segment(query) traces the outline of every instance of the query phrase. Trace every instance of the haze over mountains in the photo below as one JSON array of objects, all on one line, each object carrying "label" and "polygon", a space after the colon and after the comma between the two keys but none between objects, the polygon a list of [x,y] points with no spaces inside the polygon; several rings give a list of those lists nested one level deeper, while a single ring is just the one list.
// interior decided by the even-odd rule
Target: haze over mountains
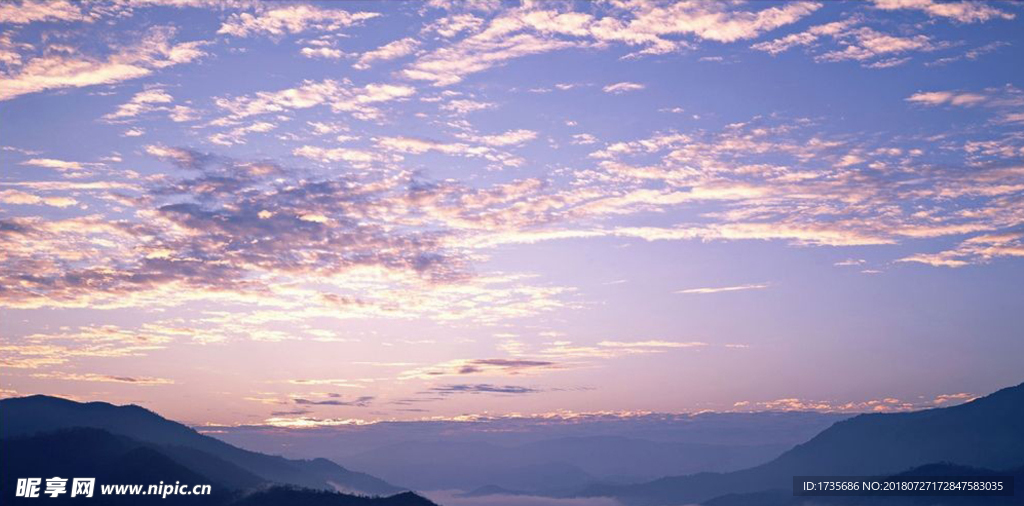
[{"label": "haze over mountains", "polygon": [[[47,395],[0,400],[0,436],[4,444],[0,459],[3,494],[12,496],[15,477],[54,476],[58,470],[68,475],[111,479],[111,483],[152,484],[177,480],[189,484],[212,484],[217,495],[203,499],[204,504],[225,504],[239,499],[237,493],[266,488],[273,484],[287,485],[304,489],[336,491],[372,496],[393,496],[397,498],[379,504],[398,505],[431,504],[422,498],[398,494],[406,490],[370,475],[346,469],[326,459],[292,460],[244,450],[205,435],[137,406],[116,406],[101,402],[80,403]],[[352,497],[332,494],[316,497],[325,504],[363,504],[349,501]],[[244,504],[274,504],[273,500],[255,498],[245,495]],[[306,491],[291,490],[270,493],[273,497]],[[131,498],[120,498],[131,505]]]},{"label": "haze over mountains", "polygon": [[296,430],[275,430],[269,427],[215,427],[216,436],[239,446],[300,458],[322,456],[417,490],[457,489],[470,492],[482,487],[495,487],[520,492],[543,493],[567,493],[598,482],[624,483],[644,481],[668,475],[708,471],[730,471],[764,463],[850,415],[802,412],[764,412],[756,413],[705,413],[693,415],[588,416],[560,419],[504,418],[458,421],[387,422],[369,425]]},{"label": "haze over mountains", "polygon": [[590,487],[577,495],[587,497],[613,497],[627,504],[649,506],[704,502],[726,494],[749,493],[774,489],[790,489],[793,475],[888,475],[910,470],[915,467],[942,462],[1016,473],[1024,464],[1024,383],[958,406],[905,413],[883,414],[865,414],[837,423],[805,443],[798,445],[778,458],[761,466],[729,473],[705,473],[665,478],[645,483],[618,486],[612,485]]},{"label": "haze over mountains", "polygon": [[[135,406],[114,406],[103,402],[83,403],[43,396],[0,400],[0,496],[11,496],[16,477],[61,475],[94,476],[103,483],[153,483],[176,480],[192,484],[215,483],[212,497],[171,499],[172,504],[271,506],[290,504],[337,506],[416,506],[434,503],[375,476],[375,466],[403,485],[419,490],[462,489],[461,493],[445,492],[453,504],[488,504],[538,504],[539,495],[574,505],[666,506],[688,504],[715,506],[794,506],[810,504],[810,499],[794,498],[789,490],[794,475],[888,476],[908,473],[918,475],[1024,475],[1024,387],[1023,383],[958,406],[903,413],[859,415],[851,418],[817,413],[716,414],[643,417],[631,421],[600,419],[537,425],[532,431],[523,430],[524,420],[496,420],[459,425],[441,422],[404,427],[420,439],[381,445],[403,426],[383,424],[373,429],[292,434],[300,452],[319,444],[324,453],[340,453],[348,440],[360,439],[343,462],[372,472],[355,472],[326,459],[290,459],[241,449]],[[875,504],[894,505],[974,504],[967,497],[921,502],[919,498],[882,498],[851,502],[849,498],[813,498],[814,504],[830,505]],[[768,455],[783,441],[824,425],[831,425],[773,458]],[[232,439],[255,439],[255,427],[222,434]],[[988,505],[1020,504],[1021,494],[984,503]],[[287,431],[265,437],[264,446],[281,445]],[[96,504],[137,504],[122,497],[109,497]],[[673,470],[703,467],[702,472],[671,477]],[[658,472],[665,478],[639,480],[630,478]],[[390,497],[377,499],[341,494],[335,491]],[[759,459],[765,462],[736,470],[736,466]],[[632,438],[621,433],[627,426],[636,429]],[[335,438],[330,448],[323,444],[332,433]],[[727,472],[707,472],[716,467],[734,469]],[[775,446],[765,443],[771,437],[780,438]]]}]

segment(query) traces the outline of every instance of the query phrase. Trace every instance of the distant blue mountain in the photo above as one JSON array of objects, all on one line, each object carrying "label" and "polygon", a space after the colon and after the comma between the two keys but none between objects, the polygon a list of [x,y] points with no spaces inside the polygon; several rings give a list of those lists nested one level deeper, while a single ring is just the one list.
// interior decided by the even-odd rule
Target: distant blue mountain
[{"label": "distant blue mountain", "polygon": [[[627,504],[647,506],[698,503],[729,494],[743,494],[774,490],[790,490],[793,475],[849,475],[854,476],[891,475],[924,465],[942,462],[958,465],[1000,470],[1014,469],[1024,465],[1024,383],[958,406],[905,413],[881,414],[864,414],[836,423],[807,442],[796,447],[764,465],[729,473],[705,473],[667,478],[631,485],[594,485],[572,495],[587,497],[614,497]],[[762,498],[768,504],[768,496]]]},{"label": "distant blue mountain", "polygon": [[[397,495],[404,490],[372,476],[346,469],[326,459],[294,460],[244,450],[205,435],[137,406],[116,406],[101,402],[83,403],[47,396],[33,396],[0,400],[0,488],[3,492],[1,504],[14,495],[13,488],[17,477],[52,476],[60,469],[76,472],[75,476],[92,477],[105,472],[108,477],[123,479],[134,478],[138,481],[114,481],[110,483],[155,483],[177,479],[185,483],[215,483],[224,494],[210,499],[212,505],[239,499],[238,492],[258,490],[273,497],[291,494],[312,494],[315,489],[325,493],[313,494],[318,504],[355,497],[334,493],[338,491],[374,496]],[[264,499],[254,499],[244,494],[247,504],[267,504]],[[387,504],[432,504],[423,499],[419,502],[409,502],[407,495],[406,500]],[[271,492],[269,488],[276,485],[292,486]],[[338,506],[358,503],[337,501]],[[143,476],[147,470],[154,470],[151,476]],[[194,496],[188,504],[197,504]]]},{"label": "distant blue mountain", "polygon": [[669,474],[711,470],[724,471],[743,468],[769,461],[788,449],[792,445],[727,445],[650,441],[619,436],[589,436],[548,439],[515,446],[509,446],[477,441],[402,441],[345,457],[347,461],[371,472],[422,489],[454,489],[473,490],[490,484],[499,488],[547,495],[567,492],[595,482],[609,481],[628,483]]}]

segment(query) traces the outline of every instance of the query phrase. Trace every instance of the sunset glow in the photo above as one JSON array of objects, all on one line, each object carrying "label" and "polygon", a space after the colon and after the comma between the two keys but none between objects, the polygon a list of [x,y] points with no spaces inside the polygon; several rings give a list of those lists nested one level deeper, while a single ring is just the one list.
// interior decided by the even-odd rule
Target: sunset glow
[{"label": "sunset glow", "polygon": [[138,404],[196,426],[332,427],[395,420],[549,419],[564,424],[578,417],[680,416],[705,411],[807,410],[849,412],[901,411],[956,404],[1021,381],[1024,238],[1024,9],[1020,3],[904,1],[840,2],[367,2],[286,3],[138,0],[89,3],[26,0],[0,3],[0,394],[5,397],[37,394]]}]

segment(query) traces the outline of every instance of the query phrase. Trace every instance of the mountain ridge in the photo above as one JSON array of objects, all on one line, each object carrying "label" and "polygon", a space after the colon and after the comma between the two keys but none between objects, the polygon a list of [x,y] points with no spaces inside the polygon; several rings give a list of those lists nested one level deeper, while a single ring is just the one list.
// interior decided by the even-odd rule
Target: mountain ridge
[{"label": "mountain ridge", "polygon": [[[257,485],[244,488],[226,486],[221,478],[241,469],[195,449],[192,459],[213,458],[197,470],[194,462],[183,462],[167,453],[167,447],[139,441],[100,429],[88,427],[76,427],[24,435],[0,438],[0,503],[27,501],[35,498],[15,496],[16,478],[29,477],[44,478],[55,477],[96,479],[93,494],[87,502],[100,506],[133,506],[144,504],[207,506],[291,506],[297,504],[308,506],[438,506],[431,501],[411,492],[405,492],[384,497],[346,494],[340,492],[276,484],[261,480]],[[150,488],[166,484],[182,485],[183,494],[150,493]],[[66,488],[64,495],[44,501],[80,503],[82,499],[70,497]],[[195,486],[209,487],[207,494],[192,494]],[[104,487],[117,487],[114,493]],[[126,491],[132,487],[140,487],[131,492]]]},{"label": "mountain ridge", "polygon": [[789,487],[793,475],[877,475],[894,474],[923,465],[942,462],[992,469],[1010,469],[1024,464],[1024,382],[956,406],[935,408],[905,413],[870,413],[837,422],[808,441],[798,445],[766,464],[730,473],[706,473],[669,477],[631,485],[594,485],[572,495],[578,497],[614,497],[630,505],[647,506],[701,502],[726,494],[749,493]]},{"label": "mountain ridge", "polygon": [[120,406],[100,401],[84,403],[62,398],[43,395],[35,395],[0,400],[0,416],[4,420],[0,427],[0,438],[39,433],[75,427],[87,427],[101,429],[137,440],[167,447],[169,451],[187,459],[188,450],[175,450],[176,447],[201,451],[238,467],[267,481],[309,488],[333,490],[371,495],[391,495],[408,490],[367,474],[349,470],[326,459],[300,460],[268,455],[239,448],[168,419],[146,408],[132,404]]}]

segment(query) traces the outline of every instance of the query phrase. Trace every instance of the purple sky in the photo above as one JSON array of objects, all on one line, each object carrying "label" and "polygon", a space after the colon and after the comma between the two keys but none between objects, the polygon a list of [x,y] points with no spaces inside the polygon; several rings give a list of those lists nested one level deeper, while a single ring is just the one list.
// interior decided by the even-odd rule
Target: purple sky
[{"label": "purple sky", "polygon": [[914,0],[861,2],[496,2],[266,3],[193,0],[125,0],[106,3],[6,1],[0,7],[0,390],[6,396],[40,393],[141,404],[170,417],[197,423],[309,426],[380,420],[561,413],[787,409],[859,411],[909,409],[961,401],[1023,380],[1024,229],[1024,3]]}]

